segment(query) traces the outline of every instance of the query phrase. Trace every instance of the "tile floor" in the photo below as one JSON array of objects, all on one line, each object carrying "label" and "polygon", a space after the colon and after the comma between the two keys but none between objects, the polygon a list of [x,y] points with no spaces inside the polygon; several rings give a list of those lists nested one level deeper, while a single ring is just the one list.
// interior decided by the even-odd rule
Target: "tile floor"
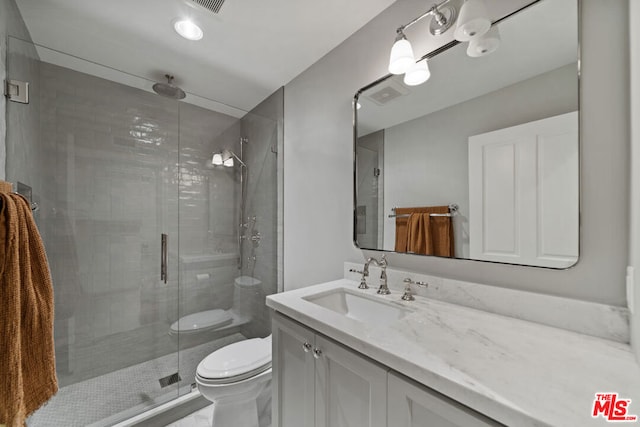
[{"label": "tile floor", "polygon": [[211,421],[213,413],[213,405],[210,405],[173,423],[167,425],[164,427],[211,427]]},{"label": "tile floor", "polygon": [[[199,362],[211,352],[226,345],[245,339],[243,335],[237,333],[172,354],[148,361],[61,388],[57,394],[48,403],[29,418],[27,422],[28,427],[47,427],[51,426],[82,427],[89,426],[94,427],[109,426],[136,414],[131,411],[141,412],[146,408],[160,404],[177,397],[179,389],[188,389],[194,381],[196,368]],[[175,372],[178,367],[182,381],[161,389],[158,379]]]}]

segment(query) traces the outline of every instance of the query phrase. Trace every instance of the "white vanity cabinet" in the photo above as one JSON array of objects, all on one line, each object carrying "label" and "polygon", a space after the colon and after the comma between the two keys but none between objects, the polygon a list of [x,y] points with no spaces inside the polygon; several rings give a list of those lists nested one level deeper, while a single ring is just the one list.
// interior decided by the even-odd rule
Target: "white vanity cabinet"
[{"label": "white vanity cabinet", "polygon": [[388,426],[401,427],[475,427],[500,426],[500,424],[473,411],[431,390],[395,373],[390,371],[388,375]]},{"label": "white vanity cabinet", "polygon": [[387,414],[387,369],[351,351],[276,313],[273,317],[273,423],[273,427],[385,427]]},{"label": "white vanity cabinet", "polygon": [[461,427],[500,426],[496,422],[444,396],[398,374],[345,347],[282,315],[273,313],[273,338],[273,427]]}]

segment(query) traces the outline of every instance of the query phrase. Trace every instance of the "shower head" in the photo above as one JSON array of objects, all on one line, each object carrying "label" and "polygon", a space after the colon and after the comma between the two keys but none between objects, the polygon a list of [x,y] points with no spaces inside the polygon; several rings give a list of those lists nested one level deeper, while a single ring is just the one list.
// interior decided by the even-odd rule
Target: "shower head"
[{"label": "shower head", "polygon": [[172,83],[174,76],[168,74],[164,74],[167,79],[167,83],[156,83],[151,87],[156,93],[162,96],[174,99],[180,100],[186,98],[186,93],[180,88],[176,86]]},{"label": "shower head", "polygon": [[246,164],[233,152],[227,149],[225,149],[220,152],[214,153],[212,157],[211,164],[217,166],[234,167],[234,159],[238,161],[242,166],[246,167]]}]

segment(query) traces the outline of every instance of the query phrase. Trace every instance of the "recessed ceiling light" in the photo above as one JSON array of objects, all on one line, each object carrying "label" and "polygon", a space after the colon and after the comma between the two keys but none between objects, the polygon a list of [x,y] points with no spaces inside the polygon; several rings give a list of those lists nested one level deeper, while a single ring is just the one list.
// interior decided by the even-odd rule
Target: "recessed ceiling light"
[{"label": "recessed ceiling light", "polygon": [[174,22],[174,28],[177,33],[181,36],[189,40],[197,41],[203,38],[203,33],[202,29],[190,20],[178,20]]}]

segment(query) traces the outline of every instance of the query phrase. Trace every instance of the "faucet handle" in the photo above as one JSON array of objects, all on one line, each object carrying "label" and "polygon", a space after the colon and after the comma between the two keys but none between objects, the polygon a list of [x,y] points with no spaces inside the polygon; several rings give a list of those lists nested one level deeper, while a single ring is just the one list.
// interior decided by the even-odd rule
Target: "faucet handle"
[{"label": "faucet handle", "polygon": [[411,286],[409,285],[414,284],[418,286],[423,287],[425,288],[429,286],[428,282],[419,281],[415,281],[410,278],[406,278],[402,281],[407,285],[405,286]]},{"label": "faucet handle", "polygon": [[369,287],[367,283],[366,282],[366,278],[368,275],[368,271],[365,267],[362,271],[355,269],[350,269],[349,272],[358,273],[362,275],[358,289],[369,289]]},{"label": "faucet handle", "polygon": [[415,300],[411,290],[411,284],[413,284],[417,285],[421,287],[428,287],[428,283],[427,282],[415,281],[410,278],[405,278],[403,281],[405,285],[404,293],[401,299],[407,301],[411,301]]},{"label": "faucet handle", "polygon": [[383,254],[381,257],[380,263],[380,267],[385,268],[387,267],[388,263],[387,264],[386,254]]},{"label": "faucet handle", "polygon": [[412,295],[411,288],[411,284],[415,282],[413,280],[409,278],[405,278],[403,281],[405,285],[404,293],[401,299],[405,301],[411,301],[415,300],[414,296]]}]

